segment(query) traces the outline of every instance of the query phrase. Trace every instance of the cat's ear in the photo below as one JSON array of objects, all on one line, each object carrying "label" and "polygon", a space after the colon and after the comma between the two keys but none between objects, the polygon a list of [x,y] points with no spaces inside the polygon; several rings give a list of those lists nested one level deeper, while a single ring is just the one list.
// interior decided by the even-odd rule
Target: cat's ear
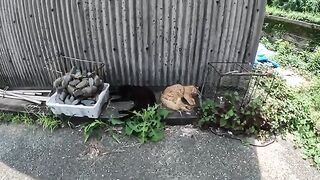
[{"label": "cat's ear", "polygon": [[196,86],[195,85],[193,90],[195,91],[193,93],[197,94],[201,94],[200,93],[199,87]]}]

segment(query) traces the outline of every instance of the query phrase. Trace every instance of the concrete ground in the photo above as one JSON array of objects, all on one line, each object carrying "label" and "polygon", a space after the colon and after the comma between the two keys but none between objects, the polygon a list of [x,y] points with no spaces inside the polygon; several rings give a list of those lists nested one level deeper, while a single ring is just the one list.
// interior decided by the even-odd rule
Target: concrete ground
[{"label": "concrete ground", "polygon": [[238,141],[217,136],[208,132],[202,132],[189,126],[167,127],[165,140],[156,143],[147,143],[140,146],[134,138],[120,137],[120,144],[107,135],[103,135],[100,141],[92,140],[88,143],[84,144],[82,133],[77,129],[59,129],[52,133],[35,126],[13,125],[1,124],[0,129],[0,179],[320,179],[320,172],[309,166],[308,162],[303,160],[299,151],[294,149],[290,142],[280,140],[265,148],[246,147]]}]

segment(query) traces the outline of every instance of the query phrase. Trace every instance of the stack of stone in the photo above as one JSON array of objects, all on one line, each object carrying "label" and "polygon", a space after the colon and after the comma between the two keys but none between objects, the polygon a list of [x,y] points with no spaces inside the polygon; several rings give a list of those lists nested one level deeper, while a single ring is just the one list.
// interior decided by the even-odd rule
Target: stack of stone
[{"label": "stack of stone", "polygon": [[73,67],[71,71],[67,73],[62,77],[59,78],[54,81],[53,85],[57,92],[56,101],[57,103],[62,104],[77,105],[81,104],[87,106],[92,106],[96,103],[98,95],[103,90],[104,84],[101,78],[95,73],[85,71],[81,72],[80,70]]}]

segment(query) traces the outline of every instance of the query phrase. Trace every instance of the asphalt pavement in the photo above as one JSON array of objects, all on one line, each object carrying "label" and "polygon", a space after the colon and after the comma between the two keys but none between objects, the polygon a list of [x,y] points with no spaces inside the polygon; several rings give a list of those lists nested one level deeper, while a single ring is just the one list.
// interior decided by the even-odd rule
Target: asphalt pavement
[{"label": "asphalt pavement", "polygon": [[320,173],[313,167],[309,166],[309,162],[302,159],[300,151],[293,148],[293,144],[289,141],[280,140],[264,148],[245,146],[239,141],[217,136],[209,132],[203,132],[189,126],[167,127],[165,139],[157,143],[149,142],[142,145],[138,144],[136,139],[124,136],[119,138],[119,142],[115,141],[110,135],[104,134],[100,140],[93,139],[87,143],[83,143],[83,133],[78,129],[59,129],[52,132],[44,130],[36,126],[30,126],[11,124],[1,124],[0,129],[0,179],[118,179],[320,179]]}]

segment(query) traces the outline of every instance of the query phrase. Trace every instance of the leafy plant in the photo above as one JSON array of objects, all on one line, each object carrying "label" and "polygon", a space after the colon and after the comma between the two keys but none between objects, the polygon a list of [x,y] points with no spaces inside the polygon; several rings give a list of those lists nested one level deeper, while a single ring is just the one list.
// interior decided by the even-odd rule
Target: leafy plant
[{"label": "leafy plant", "polygon": [[213,100],[207,100],[202,104],[201,109],[201,117],[198,123],[199,126],[205,129],[209,127],[209,126],[225,128],[226,129],[241,132],[247,134],[257,134],[261,130],[271,129],[266,125],[268,125],[260,112],[260,109],[263,103],[259,100],[254,100],[244,106],[240,107],[241,102],[238,93],[228,93],[222,98],[223,100],[220,105],[216,105]]},{"label": "leafy plant", "polygon": [[218,106],[217,105],[214,101],[210,99],[206,99],[201,105],[201,109],[200,107],[201,113],[201,117],[199,121],[198,122],[198,126],[200,127],[209,126],[213,123],[216,123],[216,115],[217,111],[216,110]]},{"label": "leafy plant", "polygon": [[149,107],[140,112],[133,112],[135,115],[128,120],[127,120],[125,128],[125,132],[128,136],[133,135],[137,137],[140,143],[144,143],[148,140],[150,139],[152,141],[157,141],[161,140],[164,136],[164,130],[165,124],[161,121],[167,117],[169,112],[167,110],[159,108],[158,104],[157,106]]}]

